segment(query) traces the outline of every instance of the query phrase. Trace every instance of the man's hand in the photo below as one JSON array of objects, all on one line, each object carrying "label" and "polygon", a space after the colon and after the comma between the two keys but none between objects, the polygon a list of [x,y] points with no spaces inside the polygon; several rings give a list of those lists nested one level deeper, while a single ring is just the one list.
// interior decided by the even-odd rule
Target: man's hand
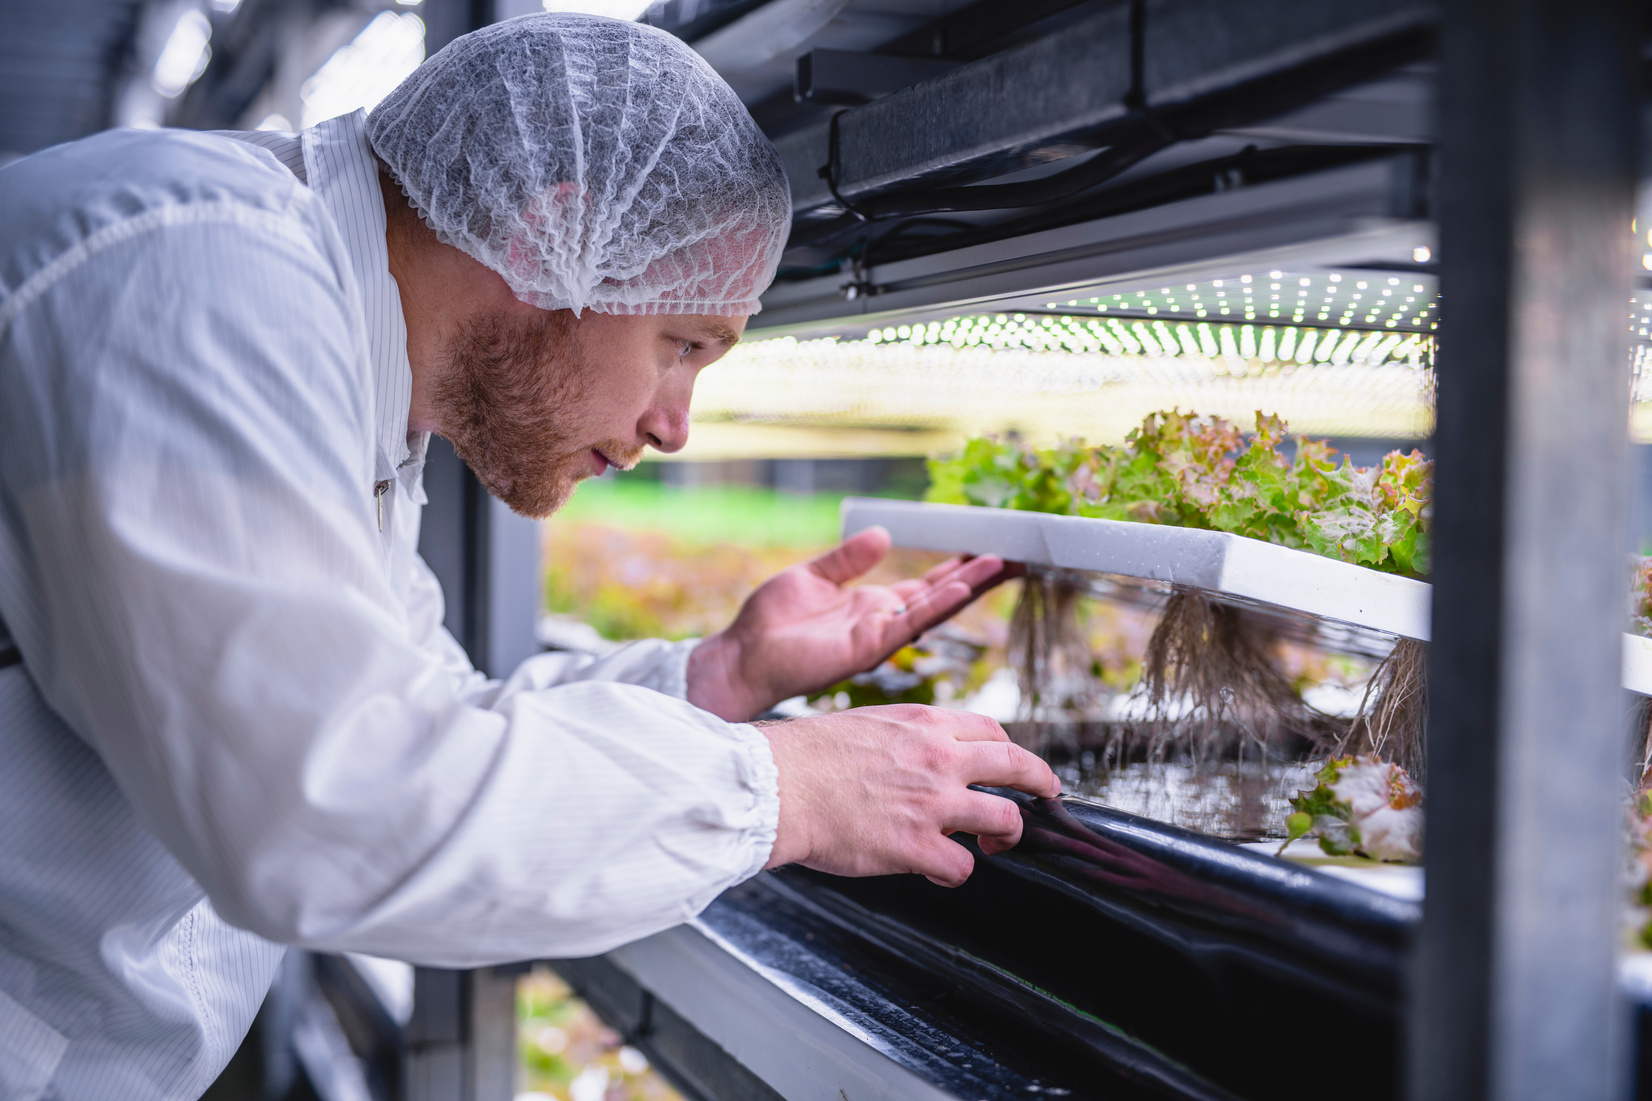
[{"label": "man's hand", "polygon": [[687,700],[729,721],[743,721],[786,698],[819,690],[870,669],[929,628],[951,616],[981,594],[1020,570],[993,556],[949,559],[919,579],[909,579],[890,586],[844,587],[879,563],[889,551],[890,537],[882,527],[873,527],[857,534],[823,556],[781,572],[751,595],[730,627],[706,639],[689,658]]},{"label": "man's hand", "polygon": [[780,822],[768,868],[796,862],[831,874],[859,876],[916,872],[945,887],[963,884],[974,868],[970,851],[946,838],[955,831],[975,834],[988,854],[1009,850],[1020,840],[1022,823],[1018,805],[1002,797],[969,790],[968,784],[1009,787],[1048,798],[1059,794],[1060,782],[1040,758],[1009,741],[998,722],[970,713],[910,704],[855,709],[834,714],[761,725],[779,770]]}]

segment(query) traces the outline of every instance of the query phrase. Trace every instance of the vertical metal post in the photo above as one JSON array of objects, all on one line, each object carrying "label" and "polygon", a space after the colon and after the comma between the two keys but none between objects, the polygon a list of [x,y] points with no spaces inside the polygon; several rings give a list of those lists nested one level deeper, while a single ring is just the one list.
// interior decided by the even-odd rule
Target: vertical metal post
[{"label": "vertical metal post", "polygon": [[[432,437],[425,478],[428,502],[421,521],[420,553],[440,581],[448,608],[445,623],[479,668],[493,677],[508,676],[518,663],[538,650],[534,629],[541,597],[538,524],[517,516],[490,497],[444,439]],[[405,1101],[509,1101],[514,1097],[517,1059],[515,979],[521,968],[487,968],[464,972],[422,968],[415,971],[414,1012],[405,1032],[407,1059],[403,1077]],[[456,37],[496,21],[495,0],[426,0],[427,46],[432,54]]]},{"label": "vertical metal post", "polygon": [[483,668],[493,677],[508,677],[520,663],[540,651],[536,633],[538,614],[544,599],[541,584],[541,529],[537,522],[514,513],[500,501],[485,494],[487,533],[487,572],[490,582],[486,596]]},{"label": "vertical metal post", "polygon": [[420,968],[416,972],[413,1016],[407,1027],[407,1101],[511,1101],[516,1092],[516,979],[524,967],[504,967],[460,971]]},{"label": "vertical metal post", "polygon": [[[420,553],[441,583],[446,601],[446,624],[479,669],[494,677],[504,677],[537,650],[534,628],[540,601],[539,528],[490,496],[444,440],[433,437],[424,477],[428,502],[421,520]],[[514,1094],[516,1059],[514,972],[495,968],[464,972],[419,968],[415,974],[414,1015],[407,1028],[406,1096],[413,1101],[508,1101]]]},{"label": "vertical metal post", "polygon": [[1441,238],[1443,329],[1439,369],[1428,825],[1428,892],[1417,962],[1409,1050],[1411,1101],[1605,1100],[1622,1094],[1622,1057],[1614,982],[1622,787],[1618,665],[1627,573],[1622,552],[1627,429],[1626,303],[1629,297],[1638,30],[1633,5],[1622,0],[1446,0],[1442,55]]},{"label": "vertical metal post", "polygon": [[428,500],[422,514],[419,552],[441,583],[446,604],[445,625],[464,648],[477,668],[494,677],[507,677],[520,662],[538,651],[534,626],[542,598],[540,587],[540,530],[537,523],[512,513],[503,503],[491,497],[444,439],[432,438],[423,479]]}]

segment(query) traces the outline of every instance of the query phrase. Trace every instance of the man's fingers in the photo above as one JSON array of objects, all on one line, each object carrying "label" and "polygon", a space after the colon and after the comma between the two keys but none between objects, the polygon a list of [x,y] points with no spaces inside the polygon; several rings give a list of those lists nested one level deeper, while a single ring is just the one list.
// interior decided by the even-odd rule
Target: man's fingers
[{"label": "man's fingers", "polygon": [[961,583],[973,590],[980,584],[1002,572],[1006,564],[994,556],[980,558],[952,558],[938,565],[919,578],[908,578],[893,583],[887,587],[898,596],[909,603],[924,593],[955,582]]},{"label": "man's fingers", "polygon": [[927,581],[918,579],[906,579],[890,584],[888,589],[904,601],[911,601],[930,589],[930,585]]},{"label": "man's fingers", "polygon": [[999,838],[987,836],[981,836],[976,840],[984,855],[997,855],[1012,849],[1019,843],[1019,836],[1013,841],[1007,841]]},{"label": "man's fingers", "polygon": [[924,574],[920,580],[924,582],[934,582],[946,579],[962,565],[972,560],[973,556],[963,555],[949,558],[933,567]]},{"label": "man's fingers", "polygon": [[[906,597],[900,596],[897,589],[888,594],[906,602],[894,606],[872,607],[871,612],[883,611],[884,619],[863,616],[852,628],[858,650],[875,648],[881,656],[872,665],[885,660],[968,601],[968,590],[960,584],[951,584],[939,590],[928,590]],[[867,588],[858,591],[871,594],[874,590]]]},{"label": "man's fingers", "polygon": [[[951,734],[958,742],[988,742],[1009,743],[1009,738],[1000,723],[990,717],[971,712],[946,709],[935,711],[936,715],[943,716]],[[969,758],[967,763],[974,764],[973,758]]]},{"label": "man's fingers", "polygon": [[989,556],[961,563],[943,582],[925,582],[928,591],[908,600],[912,628],[915,635],[954,615],[978,597],[1009,577],[1017,575],[1021,569],[1020,565],[1005,563],[996,557]]},{"label": "man's fingers", "polygon": [[889,532],[880,526],[875,526],[860,532],[844,541],[837,547],[807,564],[808,568],[819,576],[832,583],[842,585],[867,572],[887,555],[891,542]]},{"label": "man's fingers", "polygon": [[1012,847],[1019,841],[1022,830],[1022,819],[1019,806],[1010,799],[982,792],[964,791],[958,804],[947,816],[943,828],[974,834],[983,841],[983,848],[989,840],[998,844],[998,851]]},{"label": "man's fingers", "polygon": [[913,871],[922,874],[932,882],[945,887],[958,887],[967,880],[974,868],[973,856],[962,845],[937,834],[922,850],[915,854]]},{"label": "man's fingers", "polygon": [[961,581],[973,589],[1002,572],[1007,564],[994,555],[949,560],[924,575],[921,582],[933,586],[955,581]]},{"label": "man's fingers", "polygon": [[[864,594],[882,592],[893,598],[893,605],[875,609],[886,613],[887,617],[877,629],[877,644],[885,658],[926,631],[954,615],[983,593],[1009,577],[1018,575],[1024,570],[1019,564],[1007,563],[993,555],[979,558],[947,560],[920,579],[907,579],[878,590],[869,587],[858,591]],[[871,528],[824,556],[810,563],[810,568],[830,580],[837,580],[832,574],[858,565],[862,573],[876,563],[877,558],[860,567],[858,561],[848,566],[841,564],[846,552],[865,553],[854,542],[876,531],[884,537],[883,550],[887,549],[887,533],[882,528]],[[871,625],[863,620],[857,631]]]},{"label": "man's fingers", "polygon": [[970,590],[963,582],[953,581],[935,588],[929,588],[906,598],[904,609],[895,616],[906,638],[911,638],[946,618],[968,603],[972,597]]},{"label": "man's fingers", "polygon": [[966,584],[977,595],[1010,576],[1017,576],[1024,570],[1020,565],[1007,563],[995,556],[970,557],[962,556],[946,560],[925,573],[921,578],[904,579],[888,587],[906,600],[923,592],[954,582]]},{"label": "man's fingers", "polygon": [[1060,792],[1060,781],[1043,760],[1020,746],[999,742],[981,741],[959,746],[964,783],[993,787],[1009,787],[1041,797],[1052,798]]},{"label": "man's fingers", "polygon": [[974,593],[977,597],[1007,581],[1026,575],[1026,566],[1022,563],[997,560],[997,568],[991,573],[975,582],[972,586]]}]

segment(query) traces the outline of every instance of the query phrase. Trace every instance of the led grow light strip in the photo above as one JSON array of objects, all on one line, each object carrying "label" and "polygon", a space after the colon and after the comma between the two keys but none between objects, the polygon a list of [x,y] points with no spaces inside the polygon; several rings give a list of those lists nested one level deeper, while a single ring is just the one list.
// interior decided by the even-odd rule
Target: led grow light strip
[{"label": "led grow light strip", "polygon": [[1422,334],[1335,327],[1324,328],[1178,321],[1149,317],[1111,316],[1102,318],[1016,313],[966,317],[872,330],[865,339],[871,344],[945,345],[957,349],[982,347],[1000,350],[1019,349],[1041,352],[1101,353],[1113,356],[1172,357],[1181,356],[1267,363],[1381,364],[1391,360],[1419,368],[1433,365],[1434,338]]},{"label": "led grow light strip", "polygon": [[1263,273],[1247,273],[1206,281],[1043,303],[1046,309],[1083,313],[1170,316],[1191,320],[1254,321],[1423,332],[1437,330],[1439,303],[1432,276],[1363,271],[1337,272],[1290,272],[1274,270]]}]

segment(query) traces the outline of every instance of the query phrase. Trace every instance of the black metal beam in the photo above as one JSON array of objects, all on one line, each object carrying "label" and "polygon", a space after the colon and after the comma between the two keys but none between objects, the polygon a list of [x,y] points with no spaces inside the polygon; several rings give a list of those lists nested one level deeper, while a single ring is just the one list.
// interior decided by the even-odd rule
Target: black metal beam
[{"label": "black metal beam", "polygon": [[1324,170],[1146,205],[1126,213],[1103,211],[1102,217],[945,251],[862,267],[774,285],[767,293],[750,330],[752,338],[865,331],[864,327],[997,306],[1042,295],[1063,299],[1111,292],[1135,279],[1173,277],[1178,282],[1233,274],[1251,263],[1332,265],[1406,259],[1427,230],[1415,224],[1426,210],[1419,202],[1418,155],[1408,152]]},{"label": "black metal beam", "polygon": [[[803,218],[835,216],[841,209],[831,190],[853,205],[875,211],[881,194],[899,189],[967,182],[1105,145],[1202,136],[1216,129],[1262,120],[1430,53],[1438,10],[1428,0],[1341,0],[1258,0],[1239,6],[1223,0],[1140,0],[1132,5],[1110,7],[1052,34],[968,64],[943,77],[842,113],[836,120],[836,151],[830,125],[821,125],[785,136],[777,144],[792,182],[794,208]],[[831,183],[819,174],[830,163]]]},{"label": "black metal beam", "polygon": [[924,56],[943,57],[961,61],[978,59],[1000,51],[1050,29],[1064,17],[1082,18],[1086,12],[1109,6],[1120,6],[1129,0],[1020,0],[1012,5],[998,0],[979,1],[943,16],[925,26],[878,47],[877,53],[895,56]]},{"label": "black metal beam", "polygon": [[1630,289],[1638,5],[1622,0],[1447,0],[1442,47],[1442,295],[1447,301],[1438,373],[1436,540],[1429,739],[1428,894],[1414,982],[1410,1080],[1412,1101],[1478,1101],[1482,1098],[1587,1101],[1621,1097],[1622,1053],[1613,991],[1623,780],[1617,668],[1627,575],[1622,552],[1628,389],[1624,306]]},{"label": "black metal beam", "polygon": [[[1104,6],[1122,3],[1128,0],[1020,0],[1012,5],[999,0],[981,0],[957,10],[871,50],[873,56],[910,58],[943,59],[962,64],[1054,32]],[[830,117],[825,100],[798,100],[790,88],[747,104],[759,126],[774,140]],[[887,87],[890,93],[915,81]],[[865,103],[867,99],[855,99],[844,103]],[[939,75],[931,72],[923,80]]]},{"label": "black metal beam", "polygon": [[763,5],[769,0],[666,0],[659,4],[651,7],[641,16],[641,21],[665,30],[688,42],[693,42],[718,30]]},{"label": "black metal beam", "polygon": [[816,49],[798,57],[794,90],[796,100],[822,104],[859,105],[957,69],[959,63],[937,58],[895,56],[831,49]]}]

